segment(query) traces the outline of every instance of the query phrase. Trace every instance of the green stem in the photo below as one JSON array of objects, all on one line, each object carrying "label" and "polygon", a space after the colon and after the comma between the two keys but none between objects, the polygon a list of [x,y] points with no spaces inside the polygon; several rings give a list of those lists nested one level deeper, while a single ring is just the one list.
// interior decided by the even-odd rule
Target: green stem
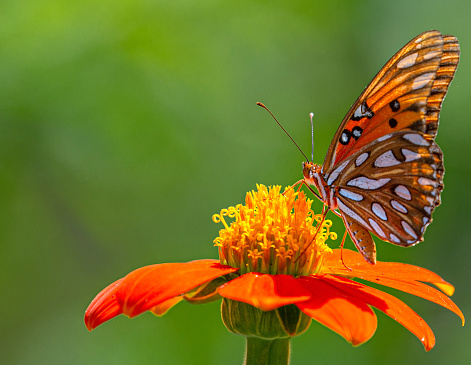
[{"label": "green stem", "polygon": [[287,338],[271,340],[263,339],[255,337],[247,337],[246,346],[246,354],[245,365],[289,365],[290,345],[290,338]]}]

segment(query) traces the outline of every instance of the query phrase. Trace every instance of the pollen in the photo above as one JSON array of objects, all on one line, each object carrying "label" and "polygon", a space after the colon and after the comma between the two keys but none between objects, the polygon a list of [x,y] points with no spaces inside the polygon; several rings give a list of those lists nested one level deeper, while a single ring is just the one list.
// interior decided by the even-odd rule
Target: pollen
[{"label": "pollen", "polygon": [[319,271],[324,260],[324,255],[333,252],[326,244],[327,239],[337,239],[336,233],[330,231],[332,221],[323,219],[322,214],[315,214],[311,208],[312,200],[307,199],[303,191],[296,191],[291,187],[287,187],[281,195],[281,186],[273,186],[268,188],[263,185],[257,185],[257,189],[246,194],[245,205],[240,204],[221,210],[219,214],[212,215],[214,222],[223,224],[224,228],[219,231],[219,235],[213,242],[219,250],[220,263],[239,268],[241,274],[249,272],[259,272],[269,274],[287,274],[295,276],[309,275]]}]

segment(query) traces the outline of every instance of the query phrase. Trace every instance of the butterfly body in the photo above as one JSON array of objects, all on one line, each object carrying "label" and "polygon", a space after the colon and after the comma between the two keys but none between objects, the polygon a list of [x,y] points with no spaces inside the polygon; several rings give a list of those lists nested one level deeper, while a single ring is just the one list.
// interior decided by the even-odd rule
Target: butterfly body
[{"label": "butterfly body", "polygon": [[440,194],[443,189],[443,154],[434,140],[437,131],[440,108],[459,61],[459,45],[455,37],[435,31],[428,31],[413,39],[391,58],[367,87],[344,118],[331,143],[322,166],[307,161],[303,163],[303,174],[305,182],[317,188],[324,203],[332,210],[338,210],[356,247],[370,263],[376,263],[376,248],[370,232],[381,239],[400,246],[411,246],[423,240],[424,231],[431,220],[432,211],[440,204]]}]

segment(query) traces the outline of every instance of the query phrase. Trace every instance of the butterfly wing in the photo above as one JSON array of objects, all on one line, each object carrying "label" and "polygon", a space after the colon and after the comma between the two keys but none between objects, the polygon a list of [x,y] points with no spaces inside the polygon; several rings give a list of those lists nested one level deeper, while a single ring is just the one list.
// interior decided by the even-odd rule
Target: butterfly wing
[{"label": "butterfly wing", "polygon": [[459,61],[459,45],[455,36],[443,35],[437,31],[428,31],[414,38],[390,59],[364,91],[346,115],[332,140],[322,168],[323,177],[337,198],[338,206],[351,236],[360,252],[371,262],[373,258],[374,242],[364,238],[364,232],[359,231],[367,249],[360,250],[356,233],[349,228],[353,223],[357,223],[382,239],[398,245],[409,246],[421,241],[426,227],[431,221],[431,215],[435,207],[440,204],[440,193],[443,188],[443,154],[434,141],[437,130],[440,108]]},{"label": "butterfly wing", "polygon": [[401,131],[390,134],[386,139],[380,139],[364,147],[349,158],[349,163],[335,182],[337,201],[340,211],[354,220],[383,240],[402,246],[409,246],[421,241],[426,227],[432,221],[431,216],[433,211],[440,203],[440,193],[443,188],[442,180],[444,171],[441,151],[435,143],[408,131]]},{"label": "butterfly wing", "polygon": [[410,130],[422,134],[428,139],[434,139],[438,126],[438,117],[442,102],[455,71],[459,60],[459,45],[457,39],[451,35],[443,36],[439,31],[428,31],[414,38],[392,57],[369,84],[345,116],[336,133],[331,143],[323,165],[323,173],[327,174],[345,159],[369,143],[380,137],[399,130]]}]

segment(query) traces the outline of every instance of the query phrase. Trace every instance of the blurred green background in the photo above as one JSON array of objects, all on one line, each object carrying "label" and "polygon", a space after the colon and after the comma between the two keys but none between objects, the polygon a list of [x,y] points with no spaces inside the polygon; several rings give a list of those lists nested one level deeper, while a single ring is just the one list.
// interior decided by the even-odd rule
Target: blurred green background
[{"label": "blurred green background", "polygon": [[[219,302],[198,307],[182,303],[160,319],[148,313],[132,320],[121,316],[89,333],[82,322],[87,305],[102,288],[136,268],[148,264],[218,257],[212,242],[222,227],[213,223],[210,217],[221,209],[240,202],[256,183],[289,185],[301,178],[301,155],[264,110],[254,104],[260,100],[268,106],[307,153],[311,150],[308,112],[315,111],[315,161],[322,162],[331,139],[346,111],[383,64],[405,43],[424,30],[435,29],[458,36],[462,51],[461,63],[443,106],[438,142],[445,154],[446,177],[442,201],[422,243],[408,250],[378,241],[379,260],[401,260],[434,270],[456,286],[455,301],[470,320],[471,301],[469,264],[471,151],[469,119],[471,28],[469,24],[471,4],[468,0],[376,1],[148,1],[130,0],[74,1],[44,0],[0,3],[0,293],[0,355],[2,364],[241,364],[245,338],[227,332],[220,319]],[[410,295],[395,293],[430,323],[438,342],[430,354],[410,332],[378,311],[378,331],[370,341],[356,349],[321,324],[313,323],[307,333],[293,340],[292,364],[347,363],[352,364],[471,363],[471,325],[461,327],[459,318],[443,308]],[[336,232],[343,232],[343,223],[332,215]]]}]

